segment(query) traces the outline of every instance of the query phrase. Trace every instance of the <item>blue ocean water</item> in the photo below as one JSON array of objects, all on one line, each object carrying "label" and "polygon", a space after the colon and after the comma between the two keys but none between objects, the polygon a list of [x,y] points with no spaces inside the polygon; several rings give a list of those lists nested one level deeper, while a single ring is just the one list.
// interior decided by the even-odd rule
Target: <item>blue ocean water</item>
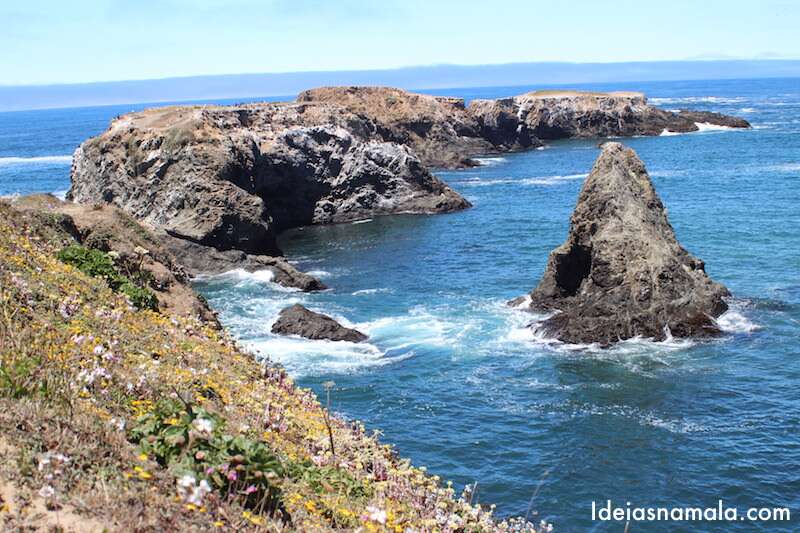
[{"label": "blue ocean water", "polygon": [[[800,522],[800,158],[800,79],[591,85],[578,88],[644,90],[659,107],[714,110],[746,117],[755,127],[747,131],[712,129],[685,135],[624,139],[645,161],[681,243],[705,261],[708,273],[733,291],[732,310],[721,319],[727,336],[711,342],[635,340],[608,350],[566,346],[533,336],[525,326],[531,317],[503,304],[535,287],[550,250],[563,241],[582,180],[598,154],[597,140],[555,141],[542,150],[484,158],[482,168],[436,173],[475,204],[472,209],[448,215],[384,217],[362,223],[292,230],[281,237],[281,246],[298,267],[322,278],[332,289],[308,295],[276,287],[265,273],[232,272],[196,283],[242,343],[285,365],[301,384],[321,391],[323,381],[334,380],[333,408],[344,416],[361,419],[413,461],[459,486],[478,481],[478,500],[496,504],[499,515],[524,515],[530,507],[562,531],[622,531],[625,524],[591,521],[591,501],[618,505],[716,507],[718,499],[736,507],[790,507],[792,523],[706,522],[700,524],[634,523],[630,531],[796,531]],[[0,194],[67,190],[70,159],[33,159],[68,155],[82,139],[102,131],[111,117],[143,105],[0,114]],[[295,301],[334,316],[371,335],[368,344],[329,343],[277,337],[268,332],[279,310]],[[476,98],[508,96],[531,88],[450,89],[436,93]]]}]

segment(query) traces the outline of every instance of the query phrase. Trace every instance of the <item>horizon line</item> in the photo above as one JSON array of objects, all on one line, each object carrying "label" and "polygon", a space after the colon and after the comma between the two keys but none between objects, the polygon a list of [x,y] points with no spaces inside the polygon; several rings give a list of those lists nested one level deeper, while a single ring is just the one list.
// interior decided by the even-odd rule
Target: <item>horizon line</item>
[{"label": "horizon line", "polygon": [[98,80],[75,82],[56,82],[8,84],[0,83],[0,89],[9,89],[83,86],[122,83],[157,82],[161,81],[203,79],[229,77],[242,77],[328,74],[371,73],[393,72],[416,69],[461,68],[509,67],[531,65],[551,65],[592,66],[673,64],[678,63],[762,63],[793,62],[800,63],[800,58],[687,58],[683,59],[621,61],[521,61],[498,63],[478,63],[474,64],[460,63],[439,63],[368,69],[328,69],[264,72],[249,72],[210,74],[196,74],[147,78],[133,78],[110,80]]}]

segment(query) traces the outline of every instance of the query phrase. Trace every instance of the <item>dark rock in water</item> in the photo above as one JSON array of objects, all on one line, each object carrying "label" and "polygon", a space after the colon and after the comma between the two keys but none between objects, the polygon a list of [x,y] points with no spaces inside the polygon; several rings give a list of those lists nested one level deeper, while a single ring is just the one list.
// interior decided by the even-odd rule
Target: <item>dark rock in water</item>
[{"label": "dark rock in water", "polygon": [[744,119],[737,117],[714,112],[704,111],[682,110],[677,114],[679,118],[687,119],[695,124],[708,124],[732,128],[751,128],[749,122]]},{"label": "dark rock in water", "polygon": [[603,145],[601,154],[584,184],[572,217],[567,241],[551,253],[542,280],[528,297],[515,300],[512,304],[529,303],[531,309],[557,311],[552,317],[535,326],[565,342],[610,344],[616,341],[638,336],[662,340],[670,334],[676,337],[715,335],[719,332],[714,320],[728,308],[724,299],[729,293],[725,287],[711,280],[704,270],[704,262],[687,252],[677,241],[663,205],[648,176],[644,165],[634,151],[618,143],[610,142]]},{"label": "dark rock in water", "polygon": [[664,131],[685,133],[699,130],[697,122],[745,129],[751,125],[745,120],[716,113],[683,111],[675,113],[648,104],[644,94],[636,92],[605,92],[557,91],[536,91],[509,98],[493,100],[473,100],[468,108],[481,127],[482,135],[496,144],[511,149],[527,148],[541,144],[540,140],[576,138],[645,135],[661,135]]},{"label": "dark rock in water", "polygon": [[358,331],[341,325],[333,319],[325,315],[311,311],[298,303],[281,311],[278,319],[272,327],[272,333],[284,335],[296,335],[311,339],[320,340],[359,342],[365,341],[369,337]]},{"label": "dark rock in water", "polygon": [[192,276],[197,276],[201,274],[217,274],[236,269],[243,269],[251,272],[265,270],[272,272],[274,282],[285,287],[296,288],[305,292],[324,290],[328,287],[315,277],[300,271],[282,257],[248,254],[238,250],[218,250],[185,240],[163,235],[163,240],[186,271]]}]

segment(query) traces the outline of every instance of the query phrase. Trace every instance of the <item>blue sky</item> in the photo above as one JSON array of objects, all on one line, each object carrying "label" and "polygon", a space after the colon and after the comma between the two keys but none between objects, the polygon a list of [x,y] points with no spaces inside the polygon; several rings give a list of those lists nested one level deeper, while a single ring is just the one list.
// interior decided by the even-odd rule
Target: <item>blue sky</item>
[{"label": "blue sky", "polygon": [[796,0],[660,0],[615,0],[507,0],[500,2],[410,0],[17,0],[0,3],[0,85],[60,83],[159,78],[188,75],[389,68],[413,65],[502,63],[536,61],[600,62],[705,58],[800,58],[800,2]]}]

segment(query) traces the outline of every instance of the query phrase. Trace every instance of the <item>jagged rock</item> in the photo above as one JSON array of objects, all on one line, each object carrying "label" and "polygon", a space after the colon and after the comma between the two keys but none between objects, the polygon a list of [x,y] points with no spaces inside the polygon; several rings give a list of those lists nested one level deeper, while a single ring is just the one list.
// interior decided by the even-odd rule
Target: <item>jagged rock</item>
[{"label": "jagged rock", "polygon": [[345,327],[341,325],[333,319],[325,315],[311,311],[298,303],[282,310],[277,320],[272,327],[272,333],[284,335],[296,335],[311,339],[339,341],[360,342],[367,340],[367,336],[357,330]]},{"label": "jagged rock", "polygon": [[[299,225],[349,221],[390,213],[437,213],[466,208],[471,204],[432,175],[407,147],[392,143],[361,139],[342,127],[345,122],[356,131],[369,128],[365,120],[329,104],[264,104],[238,107],[170,107],[134,113],[115,120],[107,132],[82,144],[74,153],[72,173],[72,185],[67,197],[81,203],[108,202],[177,238],[221,250],[238,250],[251,255],[281,256],[276,240],[277,232]],[[297,124],[303,122],[326,124],[309,126]]]},{"label": "jagged rock", "polygon": [[173,238],[165,235],[164,239],[169,240],[168,246],[178,261],[190,275],[195,276],[202,274],[217,274],[240,268],[251,272],[263,270],[270,270],[274,276],[272,281],[285,287],[296,288],[305,292],[324,290],[328,287],[316,278],[297,269],[282,257],[276,257],[261,255],[253,255],[237,250],[229,250],[221,251],[181,239]]},{"label": "jagged rock", "polygon": [[718,126],[722,126],[730,128],[751,128],[749,122],[741,118],[707,111],[679,110],[678,117],[686,119],[695,124],[695,128],[699,124],[709,124]]},{"label": "jagged rock", "polygon": [[371,127],[361,133],[363,137],[401,144],[410,147],[416,155],[426,166],[452,168],[471,166],[475,164],[471,158],[478,154],[496,151],[497,147],[490,140],[482,136],[479,125],[475,118],[465,107],[464,99],[458,98],[417,94],[390,87],[322,87],[301,92],[297,98],[298,102],[333,104],[368,121]]},{"label": "jagged rock", "polygon": [[537,91],[513,97],[495,100],[475,100],[470,103],[469,112],[475,116],[482,129],[482,135],[496,144],[511,148],[533,146],[540,139],[545,140],[580,137],[596,137],[650,135],[658,135],[667,130],[673,132],[689,132],[698,130],[697,122],[740,128],[750,127],[745,120],[716,113],[683,111],[679,113],[670,112],[647,104],[647,100],[642,93],[632,92],[599,93],[572,91]]},{"label": "jagged rock", "polygon": [[266,199],[277,230],[306,225],[344,222],[393,213],[435,213],[453,211],[469,207],[468,202],[431,174],[408,147],[394,143],[374,141],[360,142],[343,128],[316,126],[291,128],[281,133],[262,151],[261,166],[249,185],[256,194]]},{"label": "jagged rock", "polygon": [[[471,204],[428,171],[427,166],[460,167],[472,165],[474,155],[524,149],[541,145],[541,139],[618,135],[654,135],[666,131],[696,131],[698,121],[735,127],[747,127],[746,121],[713,113],[691,112],[672,113],[648,105],[640,93],[537,92],[499,100],[475,100],[466,108],[462,99],[421,95],[384,87],[318,88],[301,93],[296,102],[219,106],[178,106],[146,110],[116,118],[106,132],[83,143],[74,154],[69,198],[83,204],[109,203],[174,238],[168,245],[196,250],[197,258],[184,255],[187,263],[214,271],[238,258],[243,264],[259,263],[252,257],[280,257],[277,233],[296,226],[343,222],[396,213],[442,213],[466,208]],[[275,266],[276,276],[311,288],[313,281],[291,279],[297,276],[282,266]],[[200,245],[212,251],[204,254],[189,244]]]},{"label": "jagged rock", "polygon": [[644,165],[634,151],[618,143],[606,143],[582,189],[571,222],[567,241],[551,253],[542,280],[528,297],[511,302],[517,305],[529,302],[532,309],[556,311],[554,315],[536,326],[561,340],[572,343],[599,343],[605,346],[619,340],[639,336],[661,340],[671,333],[675,337],[712,335],[719,332],[713,320],[727,309],[724,299],[729,293],[725,287],[711,280],[705,272],[703,261],[691,255],[679,244],[667,219],[666,211],[648,176]]}]

